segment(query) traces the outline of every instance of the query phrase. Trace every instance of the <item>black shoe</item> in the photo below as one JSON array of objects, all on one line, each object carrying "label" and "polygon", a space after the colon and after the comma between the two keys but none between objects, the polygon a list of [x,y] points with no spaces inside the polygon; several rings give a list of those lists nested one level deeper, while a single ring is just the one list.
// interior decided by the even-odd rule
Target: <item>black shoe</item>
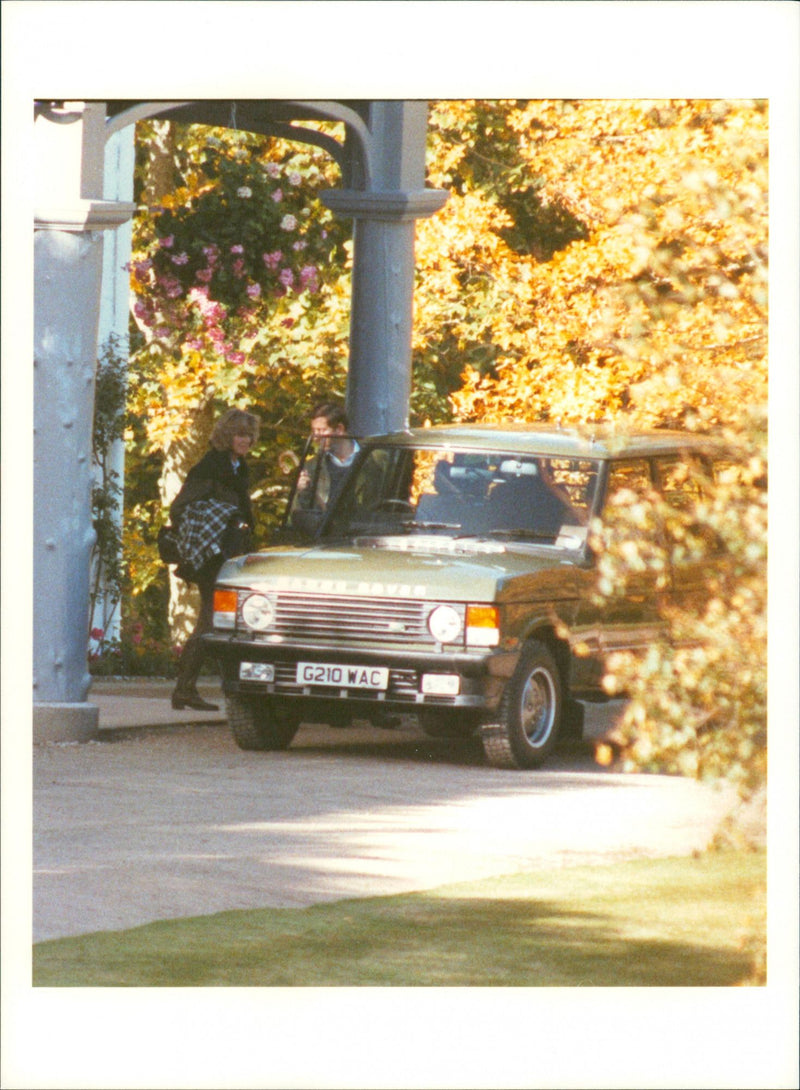
[{"label": "black shoe", "polygon": [[171,700],[172,708],[176,710],[182,710],[186,708],[199,711],[218,711],[220,706],[206,701],[198,693],[183,696],[173,693]]}]

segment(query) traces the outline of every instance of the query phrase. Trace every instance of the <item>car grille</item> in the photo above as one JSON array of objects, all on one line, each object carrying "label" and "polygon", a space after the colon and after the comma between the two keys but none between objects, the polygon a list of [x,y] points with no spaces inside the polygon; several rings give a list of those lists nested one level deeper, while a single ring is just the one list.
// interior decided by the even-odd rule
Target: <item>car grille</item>
[{"label": "car grille", "polygon": [[427,627],[427,618],[433,604],[411,599],[392,599],[321,595],[282,592],[275,597],[276,619],[269,632],[294,639],[323,639],[327,641],[380,643],[384,644],[409,641],[434,645],[434,641]]}]

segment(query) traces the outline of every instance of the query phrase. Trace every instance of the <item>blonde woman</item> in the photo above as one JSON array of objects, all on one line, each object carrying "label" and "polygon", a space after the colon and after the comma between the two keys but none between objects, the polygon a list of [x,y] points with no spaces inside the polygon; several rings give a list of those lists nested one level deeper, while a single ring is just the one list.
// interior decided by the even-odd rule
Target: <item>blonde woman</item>
[{"label": "blonde woman", "polygon": [[200,637],[213,628],[213,597],[216,577],[226,556],[246,550],[254,527],[254,521],[250,497],[250,472],[245,458],[258,438],[260,424],[256,415],[240,409],[230,409],[218,419],[211,436],[211,448],[189,472],[182,488],[170,508],[171,523],[176,529],[183,561],[176,574],[199,587],[201,602],[197,623],[180,656],[177,683],[171,698],[173,708],[180,710],[187,708],[200,711],[216,711],[218,706],[204,700],[196,689],[203,662],[203,645]]}]

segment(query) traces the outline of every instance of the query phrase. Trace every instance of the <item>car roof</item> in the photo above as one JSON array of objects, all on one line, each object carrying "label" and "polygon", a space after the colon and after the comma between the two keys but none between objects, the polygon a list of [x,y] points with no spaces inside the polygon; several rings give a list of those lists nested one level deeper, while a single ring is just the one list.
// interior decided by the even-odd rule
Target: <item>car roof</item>
[{"label": "car roof", "polygon": [[632,430],[612,425],[587,425],[568,427],[540,424],[504,423],[500,424],[455,424],[418,428],[382,436],[371,436],[361,442],[374,445],[424,446],[446,450],[452,448],[473,450],[477,452],[499,450],[517,454],[539,454],[561,456],[579,456],[608,459],[650,456],[675,452],[719,454],[725,449],[718,439],[686,432],[663,430]]}]

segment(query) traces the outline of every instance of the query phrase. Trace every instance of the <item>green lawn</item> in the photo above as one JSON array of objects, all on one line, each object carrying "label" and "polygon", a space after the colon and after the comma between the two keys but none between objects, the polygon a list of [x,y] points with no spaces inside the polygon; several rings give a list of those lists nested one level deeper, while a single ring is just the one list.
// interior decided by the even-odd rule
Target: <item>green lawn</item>
[{"label": "green lawn", "polygon": [[343,901],[309,908],[233,911],[36,944],[32,955],[35,986],[594,986],[721,986],[753,983],[754,958],[764,942],[766,863],[764,852],[719,851],[698,856],[526,873],[407,895]]}]

